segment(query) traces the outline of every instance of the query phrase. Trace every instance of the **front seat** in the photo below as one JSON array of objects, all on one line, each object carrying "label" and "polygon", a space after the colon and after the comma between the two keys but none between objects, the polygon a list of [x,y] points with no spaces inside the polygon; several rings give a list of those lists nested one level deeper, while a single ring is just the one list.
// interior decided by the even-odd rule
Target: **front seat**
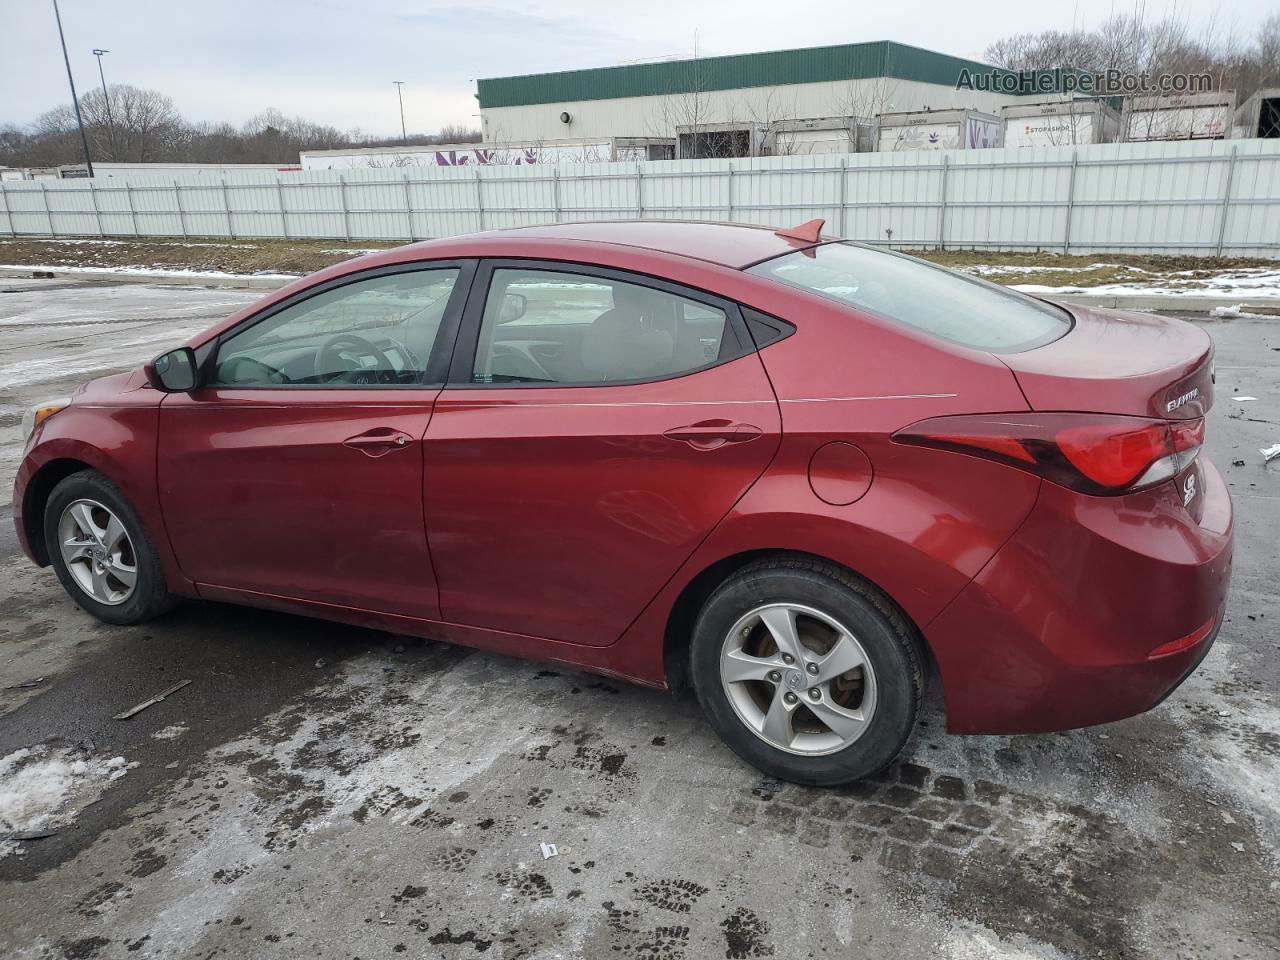
[{"label": "front seat", "polygon": [[583,335],[581,349],[581,361],[588,379],[607,380],[625,380],[649,378],[672,372],[674,345],[671,334],[654,326],[665,304],[661,295],[631,284],[620,284],[612,287],[613,307],[598,317]]}]

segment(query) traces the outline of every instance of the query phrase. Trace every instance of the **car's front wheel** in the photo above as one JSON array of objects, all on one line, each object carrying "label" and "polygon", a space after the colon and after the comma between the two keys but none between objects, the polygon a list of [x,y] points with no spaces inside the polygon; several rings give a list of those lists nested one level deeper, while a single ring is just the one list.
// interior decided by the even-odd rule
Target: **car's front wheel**
[{"label": "car's front wheel", "polygon": [[691,664],[696,693],[713,727],[737,754],[764,772],[789,781],[813,785],[836,785],[871,775],[889,764],[902,748],[915,725],[923,689],[920,649],[913,630],[898,610],[873,587],[835,566],[815,559],[782,557],[752,563],[721,585],[706,602],[695,624]]},{"label": "car's front wheel", "polygon": [[159,559],[134,509],[110,480],[96,471],[88,470],[67,476],[54,487],[45,506],[44,526],[48,555],[61,584],[80,606],[103,621],[115,624],[136,624],[152,618],[171,608],[176,600],[168,592]]}]

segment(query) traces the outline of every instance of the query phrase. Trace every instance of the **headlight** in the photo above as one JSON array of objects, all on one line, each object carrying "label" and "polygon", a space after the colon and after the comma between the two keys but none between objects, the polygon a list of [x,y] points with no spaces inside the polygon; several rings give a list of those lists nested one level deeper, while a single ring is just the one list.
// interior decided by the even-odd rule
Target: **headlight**
[{"label": "headlight", "polygon": [[23,444],[27,442],[34,431],[42,422],[67,407],[71,402],[71,398],[60,398],[39,403],[29,408],[22,420]]}]

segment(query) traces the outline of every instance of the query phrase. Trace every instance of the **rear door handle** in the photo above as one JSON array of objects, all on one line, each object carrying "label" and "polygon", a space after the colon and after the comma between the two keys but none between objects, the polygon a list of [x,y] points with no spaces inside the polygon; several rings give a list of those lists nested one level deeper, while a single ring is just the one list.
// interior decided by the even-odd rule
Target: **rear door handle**
[{"label": "rear door handle", "polygon": [[407,447],[412,439],[409,435],[389,427],[379,427],[346,439],[344,445],[357,450],[371,457],[378,458],[394,450]]},{"label": "rear door handle", "polygon": [[711,419],[684,426],[676,427],[664,432],[664,436],[670,439],[687,443],[697,449],[712,450],[727,444],[748,442],[762,435],[763,431],[759,427],[752,424],[731,421],[726,419]]}]

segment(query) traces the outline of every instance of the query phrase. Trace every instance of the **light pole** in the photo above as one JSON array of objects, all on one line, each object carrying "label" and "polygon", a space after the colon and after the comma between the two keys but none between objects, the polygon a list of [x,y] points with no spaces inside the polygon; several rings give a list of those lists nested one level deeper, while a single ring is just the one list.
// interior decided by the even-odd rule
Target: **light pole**
[{"label": "light pole", "polygon": [[91,179],[94,175],[91,156],[82,118],[66,48],[57,0],[52,0],[57,25],[71,92],[74,111],[76,116],[88,174]]},{"label": "light pole", "polygon": [[110,101],[101,59],[103,55],[110,52],[104,49],[94,48],[91,53],[97,58],[107,117],[112,151],[112,161],[117,160],[117,147]]},{"label": "light pole", "polygon": [[402,88],[404,81],[392,81],[397,87],[402,128],[402,145],[407,145],[407,134],[405,126],[404,111],[403,105]]}]

